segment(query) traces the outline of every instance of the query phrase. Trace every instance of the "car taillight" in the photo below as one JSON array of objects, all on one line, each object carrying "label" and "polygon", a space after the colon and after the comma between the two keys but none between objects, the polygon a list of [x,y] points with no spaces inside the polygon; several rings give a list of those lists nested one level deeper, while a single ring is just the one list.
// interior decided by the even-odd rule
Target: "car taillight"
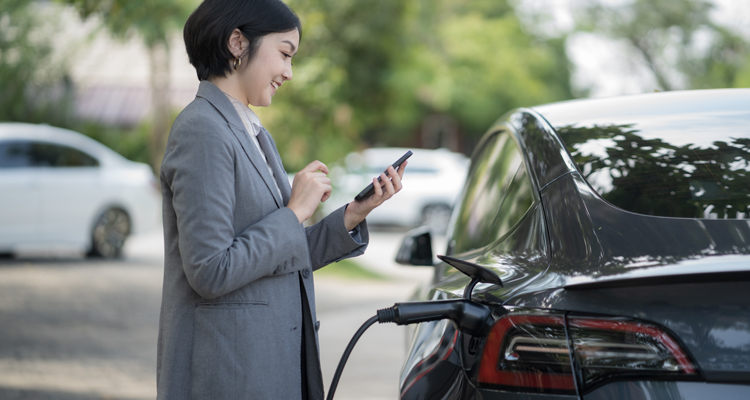
[{"label": "car taillight", "polygon": [[561,315],[546,314],[540,315],[510,314],[495,322],[485,344],[477,384],[482,387],[524,392],[575,394],[576,388],[568,343],[572,343],[576,369],[575,374],[580,380],[582,390],[610,378],[620,378],[629,376],[652,377],[669,375],[688,376],[696,374],[696,369],[687,354],[671,336],[662,329],[654,325],[630,319],[616,318],[568,317],[566,335],[566,319]]},{"label": "car taillight", "polygon": [[663,330],[653,325],[634,320],[613,318],[609,319],[597,318],[569,317],[568,322],[575,349],[576,358],[582,372],[581,377],[585,385],[590,385],[607,378],[630,375],[649,376],[682,375],[696,375],[696,369],[687,354],[673,338]]},{"label": "car taillight", "polygon": [[542,315],[508,315],[495,322],[489,334],[484,349],[478,377],[478,386],[529,392],[575,394],[576,390],[572,373],[563,317]]}]

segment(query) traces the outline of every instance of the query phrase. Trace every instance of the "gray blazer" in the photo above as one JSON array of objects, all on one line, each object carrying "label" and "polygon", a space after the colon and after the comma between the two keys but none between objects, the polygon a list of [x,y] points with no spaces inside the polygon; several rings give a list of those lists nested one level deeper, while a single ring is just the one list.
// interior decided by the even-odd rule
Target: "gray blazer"
[{"label": "gray blazer", "polygon": [[177,117],[171,131],[161,169],[165,250],[165,265],[158,345],[157,378],[158,399],[299,399],[301,395],[301,339],[304,331],[307,378],[311,399],[322,399],[324,395],[318,348],[312,271],[332,262],[362,254],[368,240],[366,222],[361,223],[351,235],[344,226],[342,207],[311,227],[304,228],[291,210],[285,207],[289,199],[280,197],[264,160],[246,131],[236,111],[223,92],[210,82],[202,81],[195,100]]}]

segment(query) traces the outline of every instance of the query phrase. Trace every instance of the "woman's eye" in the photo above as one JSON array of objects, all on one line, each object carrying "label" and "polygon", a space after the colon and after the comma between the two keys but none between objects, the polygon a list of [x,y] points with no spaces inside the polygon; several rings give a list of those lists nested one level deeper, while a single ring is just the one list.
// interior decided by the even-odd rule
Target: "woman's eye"
[{"label": "woman's eye", "polygon": [[284,57],[289,58],[293,57],[289,54],[287,53],[282,53],[284,52],[281,53],[285,56]]}]

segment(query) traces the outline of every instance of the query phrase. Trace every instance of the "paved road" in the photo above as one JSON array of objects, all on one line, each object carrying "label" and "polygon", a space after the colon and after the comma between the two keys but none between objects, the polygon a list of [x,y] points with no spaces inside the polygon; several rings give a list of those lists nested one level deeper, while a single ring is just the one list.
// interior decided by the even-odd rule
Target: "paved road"
[{"label": "paved road", "polygon": [[[0,260],[0,398],[45,400],[92,399],[127,400],[153,399],[155,395],[155,354],[162,276],[162,256],[160,231],[134,238],[129,244],[123,260],[108,262],[79,259],[50,259]],[[408,298],[418,284],[429,279],[430,269],[397,267],[391,262],[401,235],[397,233],[373,234],[370,250],[360,259],[364,265],[392,277],[389,281],[355,281],[329,277],[316,277],[323,373],[327,388],[340,357],[352,334],[378,309]],[[338,389],[336,399],[393,399],[398,397],[398,378],[406,344],[404,328],[389,324],[374,326],[364,334],[349,360]]]}]

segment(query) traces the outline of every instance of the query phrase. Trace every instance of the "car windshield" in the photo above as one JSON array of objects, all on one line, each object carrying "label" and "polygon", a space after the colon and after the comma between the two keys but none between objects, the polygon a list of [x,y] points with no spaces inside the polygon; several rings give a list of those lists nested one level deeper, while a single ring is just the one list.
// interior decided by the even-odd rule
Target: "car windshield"
[{"label": "car windshield", "polygon": [[657,129],[650,131],[645,127],[632,124],[621,125],[565,126],[556,129],[586,180],[608,202],[627,211],[649,215],[672,217],[722,219],[747,219],[750,212],[750,134],[746,128],[711,130],[708,126],[699,136],[683,130],[669,130]]}]

